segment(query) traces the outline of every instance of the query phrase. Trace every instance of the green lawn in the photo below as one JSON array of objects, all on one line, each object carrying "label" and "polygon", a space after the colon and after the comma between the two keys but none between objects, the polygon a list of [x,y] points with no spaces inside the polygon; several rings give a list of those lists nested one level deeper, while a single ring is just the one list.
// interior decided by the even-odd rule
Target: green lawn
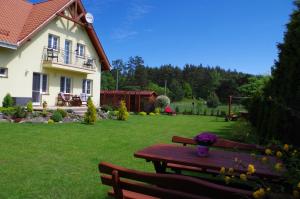
[{"label": "green lawn", "polygon": [[108,188],[100,184],[97,164],[101,161],[106,161],[127,167],[142,170],[153,171],[153,166],[143,160],[132,157],[134,152],[147,146],[158,143],[170,143],[172,135],[180,135],[190,137],[194,136],[198,132],[207,130],[215,132],[225,137],[229,136],[232,123],[226,122],[222,118],[197,116],[131,116],[127,122],[108,120],[99,122],[95,125],[90,126],[82,124],[54,124],[50,125],[42,124],[14,124],[0,123],[0,198],[94,198],[106,198],[106,192]]}]

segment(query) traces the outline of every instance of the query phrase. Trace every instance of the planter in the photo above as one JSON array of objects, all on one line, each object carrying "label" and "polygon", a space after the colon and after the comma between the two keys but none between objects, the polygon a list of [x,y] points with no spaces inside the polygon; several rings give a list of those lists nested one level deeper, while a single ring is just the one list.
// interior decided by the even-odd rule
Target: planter
[{"label": "planter", "polygon": [[199,145],[197,145],[197,153],[199,157],[207,157],[209,154],[209,146]]}]

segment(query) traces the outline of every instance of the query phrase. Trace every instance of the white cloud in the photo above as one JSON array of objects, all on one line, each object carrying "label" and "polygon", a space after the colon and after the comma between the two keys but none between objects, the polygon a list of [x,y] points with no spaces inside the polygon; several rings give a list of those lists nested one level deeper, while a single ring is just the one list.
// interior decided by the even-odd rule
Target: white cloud
[{"label": "white cloud", "polygon": [[127,9],[127,14],[124,20],[120,26],[120,27],[114,30],[112,35],[113,39],[122,40],[134,37],[134,36],[138,35],[139,32],[133,28],[133,26],[136,22],[140,20],[146,15],[150,13],[153,8],[153,7],[147,4],[146,0],[131,0]]}]

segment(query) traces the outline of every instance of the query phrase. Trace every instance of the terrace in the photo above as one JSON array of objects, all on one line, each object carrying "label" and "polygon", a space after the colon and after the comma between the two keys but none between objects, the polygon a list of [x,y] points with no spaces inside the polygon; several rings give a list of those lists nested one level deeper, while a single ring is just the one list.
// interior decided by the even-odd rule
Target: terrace
[{"label": "terrace", "polygon": [[91,74],[95,72],[96,72],[96,68],[95,59],[89,56],[90,55],[79,56],[77,52],[74,53],[61,48],[57,49],[58,50],[55,49],[44,47],[43,52],[43,67],[46,68],[50,69],[63,70],[77,72],[87,74]]}]

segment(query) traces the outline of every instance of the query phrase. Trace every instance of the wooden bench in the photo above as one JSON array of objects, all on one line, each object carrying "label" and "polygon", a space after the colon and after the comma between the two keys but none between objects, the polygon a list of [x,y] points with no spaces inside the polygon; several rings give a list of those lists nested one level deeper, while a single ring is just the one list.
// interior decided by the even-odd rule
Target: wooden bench
[{"label": "wooden bench", "polygon": [[216,184],[203,180],[191,177],[172,174],[162,174],[148,173],[129,169],[103,162],[99,164],[99,170],[101,174],[101,180],[104,185],[112,186],[114,188],[107,193],[113,197],[119,199],[155,199],[159,198],[170,199],[196,199],[219,198],[229,198],[233,199],[242,197],[251,198],[252,196],[252,192],[246,190],[238,189]]},{"label": "wooden bench", "polygon": [[[218,138],[216,143],[213,144],[212,147],[227,149],[238,150],[250,152],[255,152],[264,153],[265,149],[264,147],[258,145],[252,144],[242,143],[229,140],[228,139]],[[180,174],[182,170],[197,172],[205,172],[214,174],[218,173],[218,171],[210,170],[206,170],[201,168],[188,166],[184,166],[179,164],[168,163],[167,166],[169,168],[176,172],[178,174]],[[186,138],[178,136],[173,136],[172,138],[172,142],[175,143],[179,143],[184,145],[182,146],[193,145],[197,145],[196,141],[190,138]]]}]

